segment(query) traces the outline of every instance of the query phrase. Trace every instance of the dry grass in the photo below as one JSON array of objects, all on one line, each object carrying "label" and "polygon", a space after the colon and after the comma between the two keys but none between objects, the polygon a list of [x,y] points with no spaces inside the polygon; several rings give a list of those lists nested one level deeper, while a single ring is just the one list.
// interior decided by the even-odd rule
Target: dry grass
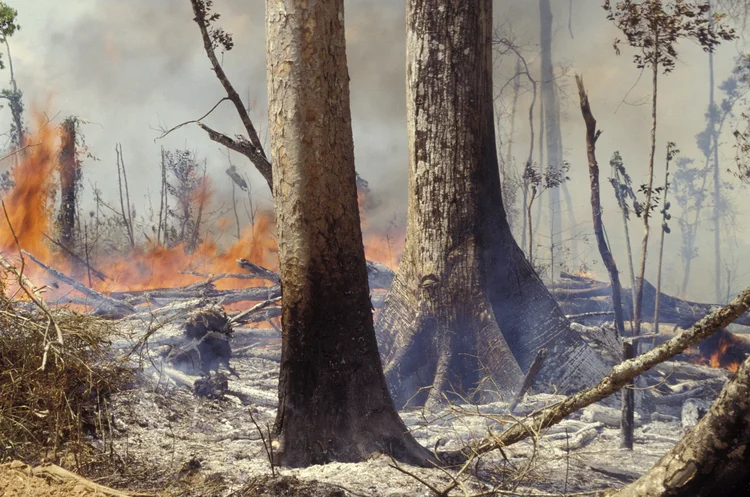
[{"label": "dry grass", "polygon": [[[28,300],[12,300],[7,296],[3,286],[0,290],[0,462],[18,459],[31,464],[47,461],[58,463],[82,471],[102,461],[104,455],[85,442],[87,437],[100,438],[105,448],[109,446],[110,431],[107,399],[111,393],[133,378],[133,372],[111,357],[108,346],[113,335],[113,329],[110,324],[100,319],[66,310],[53,310],[43,309]],[[64,345],[50,345],[57,328],[61,331]]]}]

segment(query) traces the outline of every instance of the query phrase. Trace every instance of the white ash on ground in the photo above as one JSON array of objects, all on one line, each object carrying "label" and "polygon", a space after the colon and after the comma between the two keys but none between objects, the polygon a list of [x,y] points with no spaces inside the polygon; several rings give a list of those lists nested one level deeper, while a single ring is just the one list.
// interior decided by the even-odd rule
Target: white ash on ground
[{"label": "white ash on ground", "polygon": [[[203,397],[194,394],[194,383],[203,377],[182,372],[165,362],[158,348],[180,341],[180,326],[170,323],[152,333],[139,359],[146,368],[137,386],[112,398],[113,449],[124,457],[166,475],[200,474],[217,484],[211,495],[230,495],[254,479],[272,473],[263,437],[267,437],[275,416],[280,345],[277,331],[268,329],[238,328],[233,335],[231,365],[239,377],[212,373],[222,386],[215,396]],[[706,367],[673,362],[664,364],[644,380],[649,385],[661,384],[662,392],[644,398],[644,405],[637,415],[634,451],[619,449],[619,410],[603,405],[593,405],[528,440],[486,456],[457,478],[462,482],[450,495],[464,495],[497,488],[519,495],[594,491],[623,485],[647,471],[697,420],[701,407],[712,400],[729,374]],[[415,476],[440,489],[448,485],[457,472],[400,466],[413,477],[393,467],[395,463],[384,455],[374,455],[369,461],[355,464],[336,463],[302,469],[281,469],[279,474],[305,481],[317,481],[334,486],[320,487],[315,492],[289,495],[337,495],[400,496],[433,495]],[[402,410],[402,418],[421,444],[439,451],[457,449],[476,438],[486,437],[530,413],[561,400],[562,396],[539,394],[526,396],[514,411],[515,418],[507,417],[507,403],[499,402],[481,405],[450,405],[436,411]],[[688,382],[687,394],[696,390],[690,386],[703,385],[700,402],[679,400],[684,391],[674,386]],[[117,344],[122,349],[131,349],[134,342]],[[671,394],[678,402],[666,402]],[[683,404],[689,406],[684,417]]]}]

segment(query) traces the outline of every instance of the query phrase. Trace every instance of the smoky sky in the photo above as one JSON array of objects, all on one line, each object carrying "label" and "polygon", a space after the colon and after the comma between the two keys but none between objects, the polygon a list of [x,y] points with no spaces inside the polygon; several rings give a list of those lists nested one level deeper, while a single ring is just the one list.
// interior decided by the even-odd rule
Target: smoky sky
[{"label": "smoky sky", "polygon": [[[231,185],[224,172],[229,163],[225,152],[194,125],[184,127],[155,142],[161,130],[201,116],[225,95],[205,56],[189,0],[5,0],[18,11],[22,30],[11,40],[14,68],[28,107],[57,118],[75,114],[88,121],[83,130],[93,155],[100,159],[84,161],[84,183],[90,195],[89,182],[96,183],[106,197],[116,199],[114,146],[121,142],[138,213],[148,215],[148,195],[159,191],[159,147],[194,149],[207,163],[219,201]],[[556,68],[564,155],[571,166],[569,186],[577,225],[567,227],[562,239],[580,237],[581,260],[569,263],[574,271],[583,263],[605,277],[592,236],[584,131],[573,74],[583,75],[601,134],[597,151],[602,170],[602,197],[605,225],[622,273],[625,268],[622,224],[607,182],[609,157],[618,149],[637,185],[646,181],[650,123],[650,79],[632,64],[632,51],[626,46],[617,57],[612,46],[618,32],[606,19],[599,0],[553,0],[553,58]],[[407,156],[405,96],[405,2],[394,0],[347,0],[346,5],[347,46],[357,169],[381,201],[370,222],[385,224],[394,217],[404,218],[407,202]],[[704,128],[709,89],[707,56],[692,42],[679,44],[680,59],[673,74],[660,78],[659,127],[657,133],[656,184],[662,183],[666,141],[675,141],[683,156],[701,158],[693,137]],[[235,48],[221,57],[230,80],[249,105],[262,140],[267,142],[264,6],[263,0],[215,0],[215,9],[222,14],[219,24],[234,35]],[[539,73],[539,4],[533,0],[495,1],[495,22],[502,34],[514,37],[535,76]],[[746,261],[731,262],[749,249],[750,239],[742,213],[750,207],[745,190],[728,174],[722,173],[735,188],[730,194],[739,215],[724,238],[724,250],[734,275],[733,292],[750,281],[750,267]],[[713,294],[711,208],[705,210],[690,296],[710,300]],[[674,294],[681,276],[679,228],[675,225],[665,247],[665,290]],[[525,159],[529,138],[527,117],[531,94],[526,90],[520,95],[513,144],[517,165]],[[231,136],[242,131],[241,123],[227,101],[204,122]],[[716,53],[716,83],[730,75],[736,56],[745,49],[740,41],[721,46]],[[245,158],[231,153],[231,160],[250,175],[256,199],[271,198],[265,183]],[[495,62],[495,84],[498,91],[514,73],[514,60],[504,55]],[[725,131],[721,146],[722,170],[733,167],[733,137]],[[658,247],[658,220],[654,220],[650,250],[654,262]],[[634,247],[639,247],[643,226],[635,219],[631,225]],[[3,108],[0,118],[3,128],[9,124],[9,113]],[[540,245],[545,246],[544,228],[540,228]],[[650,263],[648,277],[653,280],[655,266]],[[542,223],[546,223],[546,209],[542,210]]]}]

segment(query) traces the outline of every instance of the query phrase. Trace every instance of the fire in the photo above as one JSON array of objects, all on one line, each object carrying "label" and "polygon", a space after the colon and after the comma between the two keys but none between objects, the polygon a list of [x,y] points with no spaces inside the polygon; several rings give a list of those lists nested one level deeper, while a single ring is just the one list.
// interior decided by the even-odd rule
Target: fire
[{"label": "fire", "polygon": [[695,363],[709,366],[713,368],[724,368],[732,372],[736,372],[740,364],[750,351],[750,345],[743,339],[725,330],[720,330],[719,332],[705,340],[698,346],[697,350],[688,350],[692,354],[698,354],[690,361]]},{"label": "fire", "polygon": [[[92,277],[91,286],[101,293],[184,287],[223,273],[241,273],[236,264],[236,259],[242,258],[272,270],[278,270],[277,243],[273,233],[273,217],[267,213],[258,213],[253,224],[245,226],[237,240],[230,244],[222,243],[221,239],[230,236],[228,227],[235,219],[210,220],[212,225],[201,231],[201,239],[192,251],[186,250],[186,245],[165,246],[150,239],[133,247],[101,243],[90,245],[89,264],[106,275],[105,282]],[[12,175],[15,185],[4,198],[9,220],[0,219],[0,250],[5,258],[19,258],[18,246],[51,266],[89,286],[86,268],[51,243],[45,236],[55,237],[55,197],[59,187],[58,161],[60,142],[56,128],[41,118],[37,118],[37,132],[28,139],[28,147]],[[392,228],[387,231],[367,229],[366,209],[376,204],[368,191],[358,194],[365,232],[365,252],[368,259],[383,263],[395,270],[403,245],[403,236]],[[208,178],[204,178],[190,200],[204,223],[208,222],[214,188]],[[223,278],[214,283],[218,289],[227,289],[269,284],[263,280]],[[27,261],[25,272],[37,286],[54,281],[46,272],[31,261]],[[52,299],[70,291],[66,286],[57,290],[49,288],[48,299]],[[89,242],[93,237],[91,227],[87,227]],[[83,256],[84,248],[78,247],[78,255]],[[8,226],[8,221],[15,232],[15,237]],[[214,234],[203,235],[204,230]]]},{"label": "fire", "polygon": [[372,198],[372,195],[365,182],[365,188],[358,189],[357,197],[363,234],[363,240],[366,259],[372,261],[381,263],[387,266],[394,271],[397,269],[399,260],[404,248],[404,227],[381,230],[375,229],[369,225],[369,221],[368,210],[373,206],[380,204]]},{"label": "fire", "polygon": [[[107,281],[92,279],[93,289],[105,293],[112,291],[128,291],[186,286],[222,273],[239,273],[235,260],[241,257],[273,270],[277,267],[276,242],[271,234],[272,223],[270,215],[258,213],[254,225],[245,227],[239,240],[224,248],[217,239],[207,235],[190,254],[183,245],[168,247],[150,242],[134,248],[100,247],[92,249],[90,264],[107,275]],[[29,137],[21,162],[12,171],[14,186],[4,198],[8,218],[0,221],[0,249],[6,258],[19,258],[18,247],[29,252],[46,264],[83,281],[86,272],[48,242],[44,234],[55,234],[54,209],[56,191],[59,187],[57,166],[58,162],[59,139],[54,126],[38,118],[36,135]],[[205,177],[191,199],[202,213],[205,222],[213,191],[210,181]],[[224,278],[214,284],[221,289],[268,284],[264,281]],[[43,270],[28,260],[24,270],[37,284],[49,279]],[[219,226],[227,221],[219,220]]]},{"label": "fire", "polygon": [[709,359],[709,365],[714,368],[726,367],[729,371],[736,372],[739,367],[739,361],[733,360],[727,364],[725,360],[723,365],[722,362],[722,358],[726,356],[729,349],[735,346],[737,340],[731,335],[723,333],[719,340],[718,349],[712,353]]},{"label": "fire", "polygon": [[[53,174],[56,162],[58,138],[53,127],[45,124],[42,118],[37,118],[38,133],[28,140],[22,163],[14,169],[11,176],[15,186],[3,199],[8,219],[2,219],[0,234],[0,246],[4,253],[13,252],[17,253],[16,242],[13,232],[18,239],[18,244],[24,249],[34,253],[44,260],[48,260],[50,256],[49,249],[43,240],[42,233],[46,232],[52,224],[51,220],[56,186]],[[14,230],[8,229],[8,221]]]}]

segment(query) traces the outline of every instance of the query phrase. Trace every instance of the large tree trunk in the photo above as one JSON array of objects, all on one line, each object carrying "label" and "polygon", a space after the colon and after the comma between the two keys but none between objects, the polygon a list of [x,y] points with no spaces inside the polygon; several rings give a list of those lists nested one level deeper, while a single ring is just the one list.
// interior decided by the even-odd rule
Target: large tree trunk
[{"label": "large tree trunk", "polygon": [[611,497],[717,497],[750,495],[750,449],[748,445],[750,441],[750,358],[743,363],[734,377],[724,388],[707,415],[668,453],[645,475],[635,482],[618,491],[605,493]]},{"label": "large tree trunk", "polygon": [[337,461],[359,461],[381,451],[408,462],[425,463],[430,454],[412,438],[394,408],[386,386],[374,332],[357,200],[344,31],[343,0],[317,1],[287,0],[266,0],[266,11],[269,111],[281,283],[283,291],[282,314],[283,328],[278,410],[275,427],[280,443],[282,464],[300,466]]},{"label": "large tree trunk", "polygon": [[417,404],[451,394],[470,395],[479,385],[511,395],[520,388],[524,370],[529,368],[541,347],[551,351],[536,384],[556,383],[561,389],[576,388],[597,380],[606,372],[602,363],[570,329],[568,323],[513,239],[503,210],[495,145],[492,97],[491,58],[492,0],[472,2],[449,2],[438,0],[409,0],[407,10],[407,115],[409,130],[409,199],[406,242],[399,270],[378,321],[388,380],[397,406],[410,399]]}]

